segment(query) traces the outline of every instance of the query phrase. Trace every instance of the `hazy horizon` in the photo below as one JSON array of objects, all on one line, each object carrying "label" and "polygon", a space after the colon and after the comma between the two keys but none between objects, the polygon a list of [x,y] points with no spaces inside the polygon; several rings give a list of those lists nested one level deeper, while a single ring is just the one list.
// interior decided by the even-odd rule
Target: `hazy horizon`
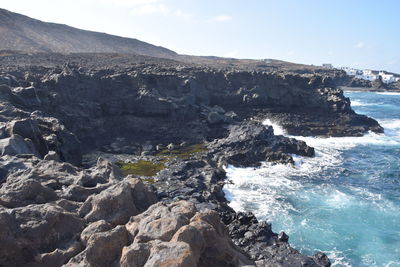
[{"label": "hazy horizon", "polygon": [[207,1],[147,0],[83,0],[59,1],[41,0],[35,1],[15,0],[1,2],[1,7],[42,21],[66,24],[73,27],[127,37],[134,38],[170,49],[180,54],[260,59],[267,58],[283,60],[298,63],[320,65],[324,63],[330,63],[337,67],[344,66],[382,70],[400,73],[400,53],[398,49],[400,41],[398,30],[400,23],[399,9],[400,3],[394,0],[374,1],[356,1],[350,2],[341,0],[330,2],[313,0],[299,1],[262,1],[256,0],[249,3],[242,1]]}]

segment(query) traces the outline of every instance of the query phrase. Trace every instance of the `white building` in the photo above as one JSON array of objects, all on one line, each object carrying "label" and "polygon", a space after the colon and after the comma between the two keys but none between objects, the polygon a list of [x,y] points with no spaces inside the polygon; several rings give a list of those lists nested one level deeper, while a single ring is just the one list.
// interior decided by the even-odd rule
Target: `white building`
[{"label": "white building", "polygon": [[374,74],[372,70],[370,70],[366,69],[368,70],[364,70],[363,69],[362,74],[357,75],[356,77],[360,79],[366,80],[373,81],[379,78],[379,75]]},{"label": "white building", "polygon": [[368,69],[362,70],[346,67],[341,67],[342,70],[346,72],[347,75],[351,76],[355,76],[356,78],[371,81],[378,80],[380,76],[383,82],[388,84],[389,83],[400,81],[400,77],[396,77],[392,74],[385,73],[383,70],[378,73]]},{"label": "white building", "polygon": [[400,78],[395,77],[394,75],[385,73],[384,71],[380,71],[379,73],[379,77],[380,75],[382,79],[382,82],[386,83],[390,83],[398,81]]},{"label": "white building", "polygon": [[355,76],[359,74],[360,74],[360,70],[352,68],[346,67],[342,67],[341,69],[346,72],[347,75],[351,76]]}]

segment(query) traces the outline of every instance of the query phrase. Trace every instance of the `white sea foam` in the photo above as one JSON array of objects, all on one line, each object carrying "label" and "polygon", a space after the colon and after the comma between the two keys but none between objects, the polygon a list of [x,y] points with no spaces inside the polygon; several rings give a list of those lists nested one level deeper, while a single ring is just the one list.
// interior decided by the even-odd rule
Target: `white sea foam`
[{"label": "white sea foam", "polygon": [[384,127],[385,127],[393,129],[400,129],[400,120],[398,119],[391,119],[389,120],[380,120],[380,124]]},{"label": "white sea foam", "polygon": [[[367,205],[373,205],[374,209],[377,209],[388,213],[399,214],[400,210],[398,206],[393,203],[394,202],[384,198],[383,198],[381,194],[371,192],[364,188],[359,188],[352,186],[347,186],[351,191],[352,193],[356,198],[366,200],[366,201],[362,202]],[[361,205],[361,203],[358,204]]]},{"label": "white sea foam", "polygon": [[371,106],[379,104],[382,104],[380,103],[364,103],[360,101],[355,100],[351,100],[351,105],[352,107],[359,106]]},{"label": "white sea foam", "polygon": [[329,206],[330,208],[335,209],[341,209],[346,206],[351,205],[354,200],[354,198],[349,195],[342,192],[336,189],[332,191],[328,198],[326,198],[326,202]]},{"label": "white sea foam", "polygon": [[263,121],[263,125],[268,125],[272,126],[274,130],[274,134],[277,135],[285,135],[285,131],[284,130],[280,125],[276,123],[271,121],[270,119],[267,119]]},{"label": "white sea foam", "polygon": [[[327,138],[305,137],[294,136],[296,138],[304,141],[309,145],[315,148],[316,152],[316,156],[311,158],[293,155],[295,166],[280,164],[263,163],[261,167],[257,168],[237,168],[229,165],[226,169],[228,179],[233,183],[225,185],[224,189],[231,206],[233,208],[238,211],[250,208],[257,215],[270,217],[277,213],[288,212],[295,209],[289,202],[284,201],[286,197],[281,193],[289,194],[293,193],[302,188],[302,184],[301,177],[311,179],[323,170],[329,169],[341,165],[343,160],[342,153],[343,151],[359,145],[393,145],[400,144],[400,140],[397,141],[382,134],[370,133],[362,137],[333,137]],[[345,195],[338,191],[330,197],[332,206],[337,205],[341,202],[345,203]],[[282,128],[278,125],[267,120],[263,124],[271,125],[280,132]],[[296,180],[290,178],[296,176]]]},{"label": "white sea foam", "polygon": [[398,119],[389,119],[385,120],[379,120],[379,122],[384,129],[385,134],[386,136],[395,137],[400,137],[400,120]]},{"label": "white sea foam", "polygon": [[353,100],[351,100],[351,106],[363,106],[366,104],[359,101]]},{"label": "white sea foam", "polygon": [[291,180],[286,177],[291,168],[282,164],[273,165],[265,163],[259,168],[239,168],[229,165],[226,169],[228,179],[234,183],[230,184],[225,184],[224,189],[227,194],[227,199],[231,202],[230,206],[236,210],[241,211],[250,209],[257,215],[263,216],[266,211],[271,216],[272,216],[283,211],[287,212],[295,209],[292,205],[285,201],[281,201],[286,197],[281,192],[293,192],[298,190],[301,188],[301,184],[297,181]]},{"label": "white sea foam", "polygon": [[[328,184],[331,183],[310,186],[309,181],[313,179],[336,179],[328,174],[325,178],[317,175],[326,170],[330,171],[343,164],[343,152],[357,146],[387,146],[400,145],[400,138],[392,138],[400,135],[400,120],[380,120],[379,122],[385,129],[385,134],[368,133],[362,137],[337,137],[323,138],[290,136],[303,141],[315,148],[316,153],[315,157],[309,158],[296,155],[292,155],[295,162],[294,166],[278,164],[264,163],[258,168],[237,168],[233,166],[227,166],[226,170],[228,179],[233,183],[225,185],[224,190],[232,208],[237,211],[250,210],[261,220],[271,220],[278,215],[285,229],[281,229],[290,234],[297,227],[293,217],[288,215],[292,212],[298,212],[296,205],[292,200],[296,199],[307,202],[318,203],[322,208],[341,209],[347,206],[362,205],[373,205],[379,209],[399,213],[398,208],[389,201],[382,198],[380,194],[348,185],[345,189],[350,191],[343,191]],[[352,266],[341,251],[335,250],[325,252],[332,261],[332,266]],[[285,135],[285,131],[277,124],[267,119],[263,124],[273,126],[275,134]],[[307,227],[313,223],[304,218],[300,223],[301,227]],[[391,264],[386,266],[397,266],[395,261]],[[360,203],[360,199],[369,200]]]},{"label": "white sea foam", "polygon": [[343,254],[344,253],[340,251],[335,249],[336,250],[328,251],[324,251],[325,254],[327,254],[328,258],[331,259],[332,263],[332,267],[336,266],[345,267],[350,267],[352,266]]},{"label": "white sea foam", "polygon": [[391,261],[384,266],[386,267],[400,267],[400,261]]},{"label": "white sea foam", "polygon": [[376,92],[376,94],[383,95],[389,95],[400,96],[400,93],[398,92]]}]

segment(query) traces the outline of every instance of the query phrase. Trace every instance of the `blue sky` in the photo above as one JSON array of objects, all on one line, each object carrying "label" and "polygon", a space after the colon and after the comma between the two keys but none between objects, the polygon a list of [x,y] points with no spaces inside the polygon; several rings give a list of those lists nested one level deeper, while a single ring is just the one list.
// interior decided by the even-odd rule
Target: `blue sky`
[{"label": "blue sky", "polygon": [[240,0],[122,0],[0,0],[0,7],[46,21],[68,24],[75,27],[135,38],[171,49],[179,53],[197,55],[211,55],[244,58],[271,58],[309,64],[331,63],[337,66],[348,66],[361,68],[382,69],[400,73],[400,0],[382,0],[378,1],[366,0]]}]

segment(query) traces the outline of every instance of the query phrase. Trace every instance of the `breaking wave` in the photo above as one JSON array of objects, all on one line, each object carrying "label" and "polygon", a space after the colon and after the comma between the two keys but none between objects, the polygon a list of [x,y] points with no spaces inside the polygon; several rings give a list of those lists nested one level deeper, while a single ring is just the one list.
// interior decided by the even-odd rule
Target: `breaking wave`
[{"label": "breaking wave", "polygon": [[[379,116],[378,120],[385,129],[384,134],[369,133],[362,137],[340,137],[322,138],[293,136],[316,148],[316,157],[310,158],[293,155],[295,166],[263,162],[260,168],[237,168],[233,166],[226,166],[227,176],[232,183],[225,185],[224,190],[232,208],[238,211],[242,210],[251,211],[260,219],[272,222],[273,230],[277,232],[284,231],[289,234],[291,244],[302,252],[310,255],[323,250],[330,258],[334,266],[400,266],[400,185],[400,165],[398,159],[400,152],[400,115],[392,107],[391,111],[382,112],[382,106],[378,105],[382,99],[376,99],[377,93],[358,93],[352,92],[350,97],[357,98],[359,108],[368,108],[369,115],[373,116],[374,108]],[[285,134],[284,129],[267,119],[264,124],[273,126],[275,134]]]}]

